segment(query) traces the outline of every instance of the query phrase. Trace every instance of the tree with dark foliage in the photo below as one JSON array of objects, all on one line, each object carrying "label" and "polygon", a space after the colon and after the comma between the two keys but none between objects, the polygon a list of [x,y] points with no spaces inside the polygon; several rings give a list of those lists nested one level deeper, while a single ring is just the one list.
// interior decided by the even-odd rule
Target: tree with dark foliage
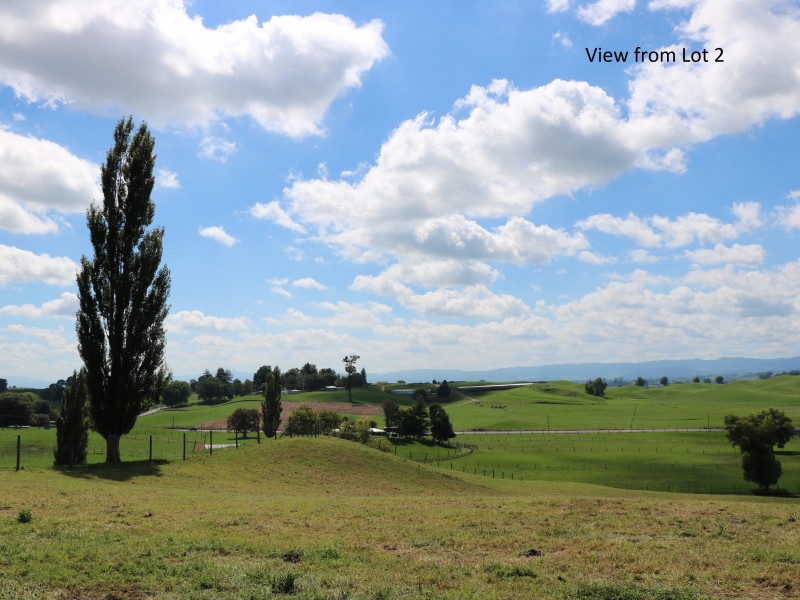
[{"label": "tree with dark foliage", "polygon": [[60,412],[56,419],[56,446],[54,450],[54,464],[60,466],[72,466],[85,463],[87,455],[89,426],[87,405],[88,399],[88,393],[85,369],[78,372],[74,372],[69,385],[65,388],[62,398]]},{"label": "tree with dark foliage", "polygon": [[794,429],[791,419],[781,411],[771,408],[745,417],[738,417],[732,414],[725,417],[725,427],[728,438],[734,446],[738,446],[742,454],[742,464],[745,480],[755,483],[761,487],[768,493],[770,486],[776,484],[782,473],[782,466],[775,456],[773,446],[784,447],[794,434]]},{"label": "tree with dark foliage", "polygon": [[449,417],[444,408],[435,403],[430,406],[428,410],[431,426],[431,433],[432,437],[435,442],[445,442],[450,439],[455,437],[455,432],[453,430]]},{"label": "tree with dark foliage", "polygon": [[267,374],[264,386],[265,390],[264,398],[262,401],[262,429],[267,437],[275,437],[280,424],[282,408],[281,403],[281,391],[280,382],[281,374],[280,370],[277,366]]},{"label": "tree with dark foliage", "polygon": [[139,414],[157,402],[167,378],[164,360],[165,339],[164,321],[168,312],[167,298],[170,290],[170,273],[165,265],[160,268],[164,230],[160,228],[149,229],[156,209],[150,197],[154,184],[154,139],[143,123],[132,137],[133,123],[130,118],[119,121],[114,133],[114,142],[101,169],[103,198],[102,207],[94,204],[87,210],[87,221],[94,257],[90,260],[83,256],[77,279],[79,306],[76,327],[79,353],[85,365],[92,427],[106,440],[106,464],[121,463],[119,447],[120,437],[131,430]]},{"label": "tree with dark foliage", "polygon": [[603,397],[607,384],[602,378],[596,378],[595,380],[586,382],[585,387],[586,393],[595,396],[599,397]]},{"label": "tree with dark foliage", "polygon": [[228,417],[227,422],[228,429],[242,434],[242,438],[247,438],[247,433],[251,431],[258,431],[259,427],[259,411],[256,409],[250,409],[238,408]]}]

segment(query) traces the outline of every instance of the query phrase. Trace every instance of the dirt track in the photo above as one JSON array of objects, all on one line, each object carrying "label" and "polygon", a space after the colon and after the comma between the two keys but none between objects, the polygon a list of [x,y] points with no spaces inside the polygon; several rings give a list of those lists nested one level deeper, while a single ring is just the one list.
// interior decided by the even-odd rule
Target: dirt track
[{"label": "dirt track", "polygon": [[[288,402],[282,401],[282,410],[281,429],[285,422],[286,418],[296,409],[303,405],[309,405],[315,412],[328,411],[333,411],[341,415],[353,415],[357,417],[369,420],[377,420],[376,417],[383,414],[382,408],[377,406],[359,404],[344,402]],[[196,426],[199,430],[227,430],[227,421],[221,419],[201,423]]]}]

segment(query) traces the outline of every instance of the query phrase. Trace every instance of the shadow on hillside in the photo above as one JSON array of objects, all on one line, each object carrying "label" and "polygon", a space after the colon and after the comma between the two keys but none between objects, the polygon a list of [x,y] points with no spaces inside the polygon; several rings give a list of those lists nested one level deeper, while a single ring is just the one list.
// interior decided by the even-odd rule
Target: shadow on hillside
[{"label": "shadow on hillside", "polygon": [[800,497],[799,495],[790,491],[786,489],[780,488],[775,489],[771,489],[768,491],[761,489],[754,489],[751,491],[752,495],[764,497],[793,498],[797,498]]},{"label": "shadow on hillside", "polygon": [[162,477],[162,471],[161,466],[170,462],[165,460],[155,460],[151,463],[145,461],[136,461],[124,462],[120,465],[110,466],[103,464],[97,464],[72,467],[53,467],[56,471],[66,476],[78,479],[101,479],[113,481],[128,481],[138,477]]}]

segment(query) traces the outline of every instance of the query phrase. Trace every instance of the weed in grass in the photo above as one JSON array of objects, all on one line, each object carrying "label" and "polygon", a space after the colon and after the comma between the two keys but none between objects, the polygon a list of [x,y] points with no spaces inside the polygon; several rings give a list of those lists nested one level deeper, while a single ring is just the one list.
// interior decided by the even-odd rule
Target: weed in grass
[{"label": "weed in grass", "polygon": [[292,573],[284,573],[282,574],[274,575],[271,580],[271,589],[274,594],[278,594],[293,595],[296,590],[296,582],[297,576]]},{"label": "weed in grass", "polygon": [[31,510],[26,508],[20,510],[17,519],[18,523],[29,523],[33,521],[33,516]]}]

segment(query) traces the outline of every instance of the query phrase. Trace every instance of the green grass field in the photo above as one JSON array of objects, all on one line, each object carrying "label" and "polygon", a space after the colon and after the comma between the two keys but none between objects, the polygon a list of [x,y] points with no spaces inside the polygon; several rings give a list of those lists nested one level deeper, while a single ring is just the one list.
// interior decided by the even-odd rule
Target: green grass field
[{"label": "green grass field", "polygon": [[[115,469],[100,466],[66,471],[42,469],[0,475],[0,598],[321,598],[744,598],[793,597],[800,577],[800,506],[795,500],[714,497],[622,491],[583,484],[497,480],[420,465],[346,441],[329,438],[293,438],[156,465],[138,463]],[[17,522],[22,509],[31,510],[32,522]]]},{"label": "green grass field", "polygon": [[448,411],[455,428],[462,430],[477,429],[500,430],[541,429],[560,429],[683,428],[723,427],[725,414],[748,414],[770,406],[784,411],[796,422],[800,422],[800,377],[785,376],[761,381],[739,381],[726,384],[683,384],[651,389],[634,387],[606,388],[606,398],[598,398],[585,393],[581,384],[566,382],[553,382],[508,390],[482,393],[469,392],[472,402],[455,399]]},{"label": "green grass field", "polygon": [[[387,453],[333,438],[247,439],[236,449],[201,450],[211,435],[187,430],[187,461],[183,461],[183,432],[172,429],[225,418],[237,408],[257,407],[255,395],[217,406],[195,405],[142,417],[121,445],[125,466],[105,468],[103,439],[90,435],[90,467],[51,469],[55,429],[0,429],[0,599],[288,598],[342,599],[469,598],[639,599],[800,598],[800,440],[794,438],[779,455],[784,471],[780,484],[790,494],[771,498],[754,495],[741,477],[740,456],[720,432],[677,433],[509,434],[485,433],[458,436],[455,441],[477,447],[450,449],[417,442],[395,441]],[[547,429],[554,429],[714,427],[727,412],[746,414],[773,405],[800,422],[800,377],[720,385],[688,384],[655,389],[611,388],[604,400],[585,395],[580,384],[559,382],[514,390],[457,396],[445,405],[456,429]],[[388,397],[405,405],[412,399],[372,389],[354,391],[354,401],[377,405]],[[338,392],[286,396],[285,402],[343,402]],[[17,434],[23,439],[22,471],[14,472]],[[233,444],[234,434],[214,432],[213,444]],[[152,435],[154,463],[147,461]],[[31,522],[19,522],[30,510]]]}]

